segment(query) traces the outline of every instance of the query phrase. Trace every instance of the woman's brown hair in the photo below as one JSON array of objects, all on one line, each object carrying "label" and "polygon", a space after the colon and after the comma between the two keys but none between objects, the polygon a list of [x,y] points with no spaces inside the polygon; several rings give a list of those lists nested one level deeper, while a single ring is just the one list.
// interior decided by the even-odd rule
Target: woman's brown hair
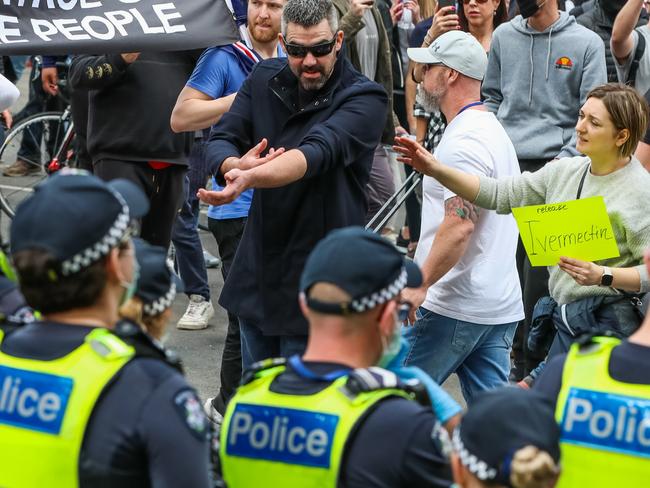
[{"label": "woman's brown hair", "polygon": [[618,83],[609,83],[595,88],[588,93],[587,98],[597,98],[603,102],[613,124],[618,131],[625,129],[629,130],[629,137],[620,148],[622,156],[626,157],[633,154],[639,142],[645,134],[648,127],[648,105],[645,99],[632,87]]}]

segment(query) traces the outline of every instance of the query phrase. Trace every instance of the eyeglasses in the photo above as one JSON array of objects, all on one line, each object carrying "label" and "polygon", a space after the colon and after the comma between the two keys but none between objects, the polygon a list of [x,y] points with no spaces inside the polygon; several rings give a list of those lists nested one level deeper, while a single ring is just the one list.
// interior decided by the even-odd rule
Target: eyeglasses
[{"label": "eyeglasses", "polygon": [[439,63],[432,63],[430,64],[423,64],[422,67],[422,73],[423,77],[425,73],[431,69],[436,66],[441,66],[441,64]]},{"label": "eyeglasses", "polygon": [[[483,4],[487,3],[488,0],[475,0],[477,4]],[[465,6],[466,5],[470,4],[471,0],[462,0],[462,2]]]},{"label": "eyeglasses", "polygon": [[292,57],[303,58],[309,53],[316,57],[322,57],[330,54],[336,42],[336,38],[322,43],[310,46],[307,46],[285,42],[285,46],[287,54]]}]

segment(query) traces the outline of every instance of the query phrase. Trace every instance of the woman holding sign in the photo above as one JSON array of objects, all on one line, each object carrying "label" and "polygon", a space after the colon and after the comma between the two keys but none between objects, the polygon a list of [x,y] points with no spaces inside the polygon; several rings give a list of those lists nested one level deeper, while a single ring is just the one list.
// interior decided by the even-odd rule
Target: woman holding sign
[{"label": "woman holding sign", "polygon": [[[584,332],[601,333],[611,331],[620,336],[627,336],[639,326],[640,318],[629,295],[625,295],[621,291],[638,294],[650,291],[650,280],[643,264],[643,251],[650,246],[650,215],[645,204],[650,200],[650,175],[632,154],[648,125],[648,108],[644,99],[632,88],[618,84],[608,84],[592,89],[580,111],[577,125],[577,149],[586,156],[559,159],[549,163],[534,173],[525,172],[519,177],[497,179],[464,173],[436,160],[426,149],[408,138],[397,137],[394,148],[400,155],[399,160],[434,178],[458,195],[484,208],[493,209],[502,214],[510,213],[513,208],[534,205],[557,204],[543,209],[552,212],[571,206],[571,201],[602,195],[620,256],[613,257],[611,253],[594,263],[579,255],[561,256],[557,265],[550,267],[549,287],[551,298],[541,299],[534,313],[544,312],[560,332],[556,337],[550,355],[565,351],[574,337]],[[599,240],[612,239],[607,230],[587,225],[587,229],[575,233],[575,239],[594,242],[589,245],[597,249]],[[566,243],[568,234],[547,236],[541,241],[557,252],[559,239]],[[576,228],[584,226],[582,219],[575,219]],[[574,239],[573,232],[567,240]]]}]

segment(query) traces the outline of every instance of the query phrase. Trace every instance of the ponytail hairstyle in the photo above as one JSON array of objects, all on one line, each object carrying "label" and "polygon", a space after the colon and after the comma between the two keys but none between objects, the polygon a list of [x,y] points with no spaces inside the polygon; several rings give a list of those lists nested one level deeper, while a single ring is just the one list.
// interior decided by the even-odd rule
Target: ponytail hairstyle
[{"label": "ponytail hairstyle", "polygon": [[560,467],[553,459],[550,454],[531,445],[528,445],[516,451],[513,456],[510,466],[510,485],[514,488],[552,488],[556,483],[560,473]]},{"label": "ponytail hairstyle", "polygon": [[121,318],[134,323],[142,328],[147,334],[156,339],[161,340],[165,334],[170,312],[168,307],[163,312],[152,315],[148,314],[144,311],[144,303],[139,297],[134,296],[120,307],[119,314]]},{"label": "ponytail hairstyle", "polygon": [[138,296],[134,296],[122,305],[120,307],[118,312],[121,319],[127,320],[136,324],[144,330],[146,330],[143,320],[143,304],[142,300]]}]

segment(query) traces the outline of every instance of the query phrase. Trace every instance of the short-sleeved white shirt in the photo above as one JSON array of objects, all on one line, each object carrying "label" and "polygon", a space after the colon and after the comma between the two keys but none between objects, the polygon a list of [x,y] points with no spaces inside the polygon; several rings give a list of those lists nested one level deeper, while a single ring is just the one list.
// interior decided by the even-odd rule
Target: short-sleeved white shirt
[{"label": "short-sleeved white shirt", "polygon": [[[441,315],[463,321],[489,325],[504,324],[524,319],[520,285],[515,260],[518,232],[514,218],[510,215],[498,215],[495,211],[479,209],[479,218],[465,253],[454,267],[429,289],[423,307]],[[441,162],[465,172],[499,178],[521,174],[514,147],[502,126],[491,112],[469,109],[456,116],[447,127],[434,156]],[[414,261],[421,267],[429,254],[437,231],[444,218],[444,202],[455,195],[431,177],[424,177],[421,234]]]}]

